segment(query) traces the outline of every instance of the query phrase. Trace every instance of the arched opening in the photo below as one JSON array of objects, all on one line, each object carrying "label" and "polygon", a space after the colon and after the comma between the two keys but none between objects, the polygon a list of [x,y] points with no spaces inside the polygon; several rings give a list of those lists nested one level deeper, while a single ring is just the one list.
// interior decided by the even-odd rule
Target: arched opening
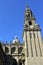
[{"label": "arched opening", "polygon": [[11,54],[14,54],[16,48],[14,47],[12,48],[11,49]]},{"label": "arched opening", "polygon": [[32,23],[33,22],[29,21],[29,25],[32,25]]},{"label": "arched opening", "polygon": [[19,47],[18,50],[19,55],[21,52],[22,54],[23,47]]},{"label": "arched opening", "polygon": [[13,59],[13,61],[12,65],[17,65],[17,63],[16,59]]}]

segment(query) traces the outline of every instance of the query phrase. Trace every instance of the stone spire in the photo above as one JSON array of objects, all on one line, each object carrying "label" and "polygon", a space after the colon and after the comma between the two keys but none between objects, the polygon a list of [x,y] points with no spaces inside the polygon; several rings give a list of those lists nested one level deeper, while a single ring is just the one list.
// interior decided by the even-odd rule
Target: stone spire
[{"label": "stone spire", "polygon": [[25,18],[28,19],[28,18],[35,19],[35,17],[32,12],[28,5],[27,4],[25,11]]}]

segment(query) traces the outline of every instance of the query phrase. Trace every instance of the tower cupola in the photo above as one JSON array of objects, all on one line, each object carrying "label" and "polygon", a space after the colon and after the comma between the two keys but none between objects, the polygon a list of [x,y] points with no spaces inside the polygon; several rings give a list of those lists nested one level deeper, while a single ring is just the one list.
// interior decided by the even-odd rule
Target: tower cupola
[{"label": "tower cupola", "polygon": [[32,12],[29,7],[30,6],[27,6],[25,12],[25,17],[30,18],[32,16]]},{"label": "tower cupola", "polygon": [[35,18],[30,8],[28,7],[30,6],[26,6],[25,13],[25,19],[27,20],[31,19],[35,19]]},{"label": "tower cupola", "polygon": [[[28,7],[30,6],[26,6],[25,13],[24,25],[24,29],[27,30],[37,30],[35,29],[40,30],[39,27],[39,25],[34,21],[36,20],[34,15],[33,14],[32,10]],[[37,26],[38,26],[38,27],[37,28]]]}]

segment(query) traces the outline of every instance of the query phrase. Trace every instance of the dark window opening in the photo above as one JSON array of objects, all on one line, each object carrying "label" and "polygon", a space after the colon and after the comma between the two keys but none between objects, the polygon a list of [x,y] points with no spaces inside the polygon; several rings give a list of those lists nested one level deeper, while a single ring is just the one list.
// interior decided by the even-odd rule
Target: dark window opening
[{"label": "dark window opening", "polygon": [[19,54],[22,53],[23,48],[21,46],[20,48],[19,46],[18,51]]},{"label": "dark window opening", "polygon": [[26,16],[29,17],[30,17],[30,14],[27,13]]},{"label": "dark window opening", "polygon": [[33,22],[29,21],[29,25],[32,25],[32,23]]},{"label": "dark window opening", "polygon": [[11,54],[15,54],[14,53],[16,49],[14,46],[11,50]]}]

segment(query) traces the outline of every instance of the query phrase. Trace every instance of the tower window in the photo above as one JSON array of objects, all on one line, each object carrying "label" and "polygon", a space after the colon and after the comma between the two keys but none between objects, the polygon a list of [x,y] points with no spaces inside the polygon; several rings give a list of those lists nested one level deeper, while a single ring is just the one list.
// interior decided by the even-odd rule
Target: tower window
[{"label": "tower window", "polygon": [[23,48],[21,46],[20,48],[19,46],[18,51],[19,54],[22,53]]},{"label": "tower window", "polygon": [[32,25],[32,23],[33,22],[29,21],[29,25]]},{"label": "tower window", "polygon": [[30,15],[27,11],[26,16],[29,17],[30,17]]},{"label": "tower window", "polygon": [[16,49],[14,46],[12,49],[11,47],[11,54],[15,54],[14,53]]}]

